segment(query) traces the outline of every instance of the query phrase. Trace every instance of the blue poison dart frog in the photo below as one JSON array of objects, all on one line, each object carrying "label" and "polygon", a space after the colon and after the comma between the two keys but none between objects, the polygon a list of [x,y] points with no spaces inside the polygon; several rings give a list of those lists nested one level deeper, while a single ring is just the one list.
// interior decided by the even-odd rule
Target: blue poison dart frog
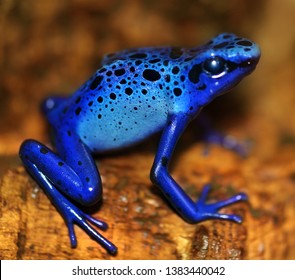
[{"label": "blue poison dart frog", "polygon": [[34,140],[27,140],[22,143],[19,153],[25,167],[47,195],[63,217],[68,228],[72,248],[77,244],[74,228],[74,223],[79,226],[111,254],[116,254],[117,247],[95,230],[91,224],[103,230],[107,229],[107,224],[83,212],[77,205],[90,206],[99,202],[102,197],[102,185],[100,176],[92,154],[111,151],[131,146],[157,132],[161,132],[161,137],[150,174],[151,180],[162,192],[178,214],[189,223],[195,223],[211,219],[222,219],[241,223],[241,217],[230,214],[220,214],[219,210],[234,203],[247,200],[246,194],[240,193],[228,199],[210,204],[205,203],[210,187],[205,186],[200,197],[195,203],[169,174],[168,167],[177,142],[187,126],[198,114],[202,108],[216,97],[229,90],[255,69],[260,57],[259,47],[249,40],[230,34],[221,34],[202,46],[193,48],[155,47],[126,50],[104,56],[100,67],[88,81],[84,84],[69,98],[59,97],[50,97],[43,102],[42,109],[52,128],[54,135],[55,151]]}]

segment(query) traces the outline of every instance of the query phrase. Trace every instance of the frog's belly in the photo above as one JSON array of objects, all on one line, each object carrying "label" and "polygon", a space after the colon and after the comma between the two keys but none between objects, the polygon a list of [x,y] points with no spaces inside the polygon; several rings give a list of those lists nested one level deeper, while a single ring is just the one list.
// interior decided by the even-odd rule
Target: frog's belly
[{"label": "frog's belly", "polygon": [[163,129],[167,121],[167,111],[157,111],[151,112],[139,112],[135,111],[130,115],[122,113],[117,115],[101,115],[100,117],[92,118],[84,118],[79,121],[79,125],[77,128],[77,132],[85,144],[90,148],[92,152],[104,152],[119,149],[133,145],[143,140],[149,136]]}]

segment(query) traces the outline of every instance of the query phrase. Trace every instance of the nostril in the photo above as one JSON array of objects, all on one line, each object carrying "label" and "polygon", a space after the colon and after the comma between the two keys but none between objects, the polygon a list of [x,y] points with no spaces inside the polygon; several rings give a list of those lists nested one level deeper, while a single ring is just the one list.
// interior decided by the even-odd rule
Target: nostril
[{"label": "nostril", "polygon": [[259,59],[251,59],[247,60],[239,64],[239,66],[243,68],[244,67],[255,66],[257,64],[258,60]]}]

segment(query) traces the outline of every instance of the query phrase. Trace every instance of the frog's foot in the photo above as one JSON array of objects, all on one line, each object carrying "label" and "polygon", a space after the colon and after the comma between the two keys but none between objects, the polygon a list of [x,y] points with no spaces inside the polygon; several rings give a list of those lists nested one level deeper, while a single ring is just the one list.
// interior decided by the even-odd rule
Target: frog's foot
[{"label": "frog's foot", "polygon": [[[252,144],[249,140],[241,141],[239,140],[233,136],[225,134],[215,129],[210,119],[207,115],[203,113],[197,118],[196,123],[197,121],[197,126],[200,132],[200,138],[208,144],[215,144],[219,145],[224,148],[233,151],[239,155],[243,157],[245,157],[249,154]],[[209,148],[207,147],[205,153],[208,153]]]},{"label": "frog's foot", "polygon": [[60,211],[68,227],[71,244],[72,248],[77,246],[77,241],[76,236],[74,230],[74,224],[78,225],[81,228],[92,238],[108,251],[110,254],[115,255],[117,252],[117,247],[98,232],[88,223],[90,223],[103,230],[106,230],[108,227],[107,223],[100,220],[96,219],[85,213],[77,207],[68,201],[62,205],[66,207],[59,208]]},{"label": "frog's foot", "polygon": [[241,217],[237,215],[227,214],[218,213],[219,210],[223,208],[238,202],[243,201],[247,201],[248,199],[247,195],[243,193],[240,193],[233,196],[228,199],[224,200],[214,203],[210,204],[206,204],[206,199],[210,190],[210,185],[205,185],[205,186],[199,199],[196,203],[197,210],[199,215],[198,220],[199,221],[203,221],[209,219],[218,219],[234,221],[235,222],[239,223],[243,222]]},{"label": "frog's foot", "polygon": [[246,157],[248,155],[251,148],[251,144],[250,141],[244,140],[246,141],[240,141],[236,138],[230,135],[225,135],[219,132],[214,130],[210,130],[203,134],[203,138],[206,143],[211,144],[216,144],[221,146],[232,151],[233,151],[242,157]]}]

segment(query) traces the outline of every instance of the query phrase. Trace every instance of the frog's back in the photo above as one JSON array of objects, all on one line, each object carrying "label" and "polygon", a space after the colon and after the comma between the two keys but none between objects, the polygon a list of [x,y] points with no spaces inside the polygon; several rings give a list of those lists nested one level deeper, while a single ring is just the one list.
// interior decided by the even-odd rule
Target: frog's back
[{"label": "frog's back", "polygon": [[172,70],[171,57],[175,59],[180,56],[181,50],[174,48],[144,48],[119,52],[107,56],[103,59],[101,68],[63,105],[64,109],[59,111],[63,119],[70,119],[76,132],[92,151],[103,151],[116,149],[132,145],[144,139],[148,136],[161,130],[165,125],[169,111],[170,103],[169,95],[171,79],[173,79],[170,74]]}]

